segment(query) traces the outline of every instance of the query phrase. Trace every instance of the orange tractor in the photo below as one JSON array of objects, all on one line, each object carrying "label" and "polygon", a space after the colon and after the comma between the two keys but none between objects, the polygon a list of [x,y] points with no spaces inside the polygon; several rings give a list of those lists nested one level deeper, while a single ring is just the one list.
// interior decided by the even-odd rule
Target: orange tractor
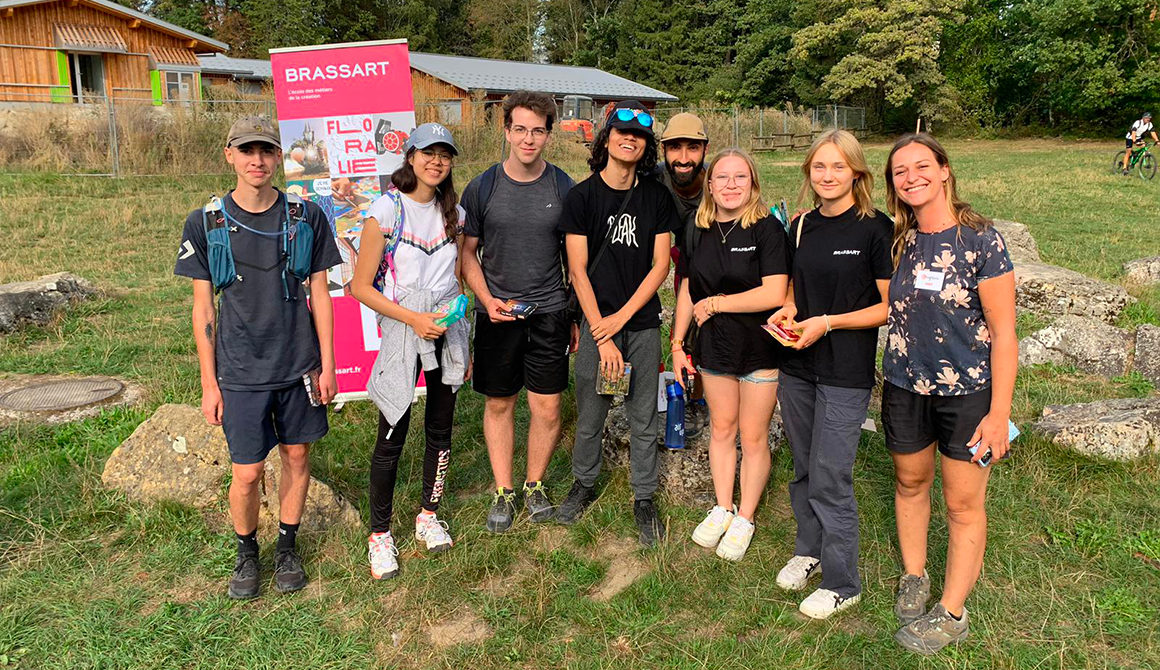
[{"label": "orange tractor", "polygon": [[575,135],[584,144],[590,146],[601,126],[614,106],[611,102],[605,105],[598,111],[592,98],[586,96],[568,95],[563,98],[558,126],[562,132]]}]

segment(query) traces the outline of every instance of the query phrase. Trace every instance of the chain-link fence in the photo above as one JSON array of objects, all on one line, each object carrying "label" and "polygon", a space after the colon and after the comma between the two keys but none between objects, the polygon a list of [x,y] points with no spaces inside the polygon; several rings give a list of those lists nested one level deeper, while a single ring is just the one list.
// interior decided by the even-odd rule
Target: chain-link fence
[{"label": "chain-link fence", "polygon": [[[48,95],[21,102],[0,102],[0,164],[3,172],[50,172],[60,174],[102,176],[177,176],[230,174],[220,152],[231,122],[244,115],[261,114],[276,120],[276,106],[268,93],[262,96],[205,99],[157,104],[150,98],[86,96],[84,104],[55,104]],[[654,110],[660,127],[678,112],[693,112],[704,121],[713,149],[735,146],[751,151],[805,149],[819,131],[834,127],[865,129],[865,109],[838,106],[805,110],[786,105],[785,109],[724,107],[665,107]],[[505,156],[501,104],[491,100],[415,100],[416,123],[440,121],[452,131],[461,150],[456,165],[467,178]],[[578,134],[557,132],[546,154],[548,160],[583,175],[588,149]]]}]

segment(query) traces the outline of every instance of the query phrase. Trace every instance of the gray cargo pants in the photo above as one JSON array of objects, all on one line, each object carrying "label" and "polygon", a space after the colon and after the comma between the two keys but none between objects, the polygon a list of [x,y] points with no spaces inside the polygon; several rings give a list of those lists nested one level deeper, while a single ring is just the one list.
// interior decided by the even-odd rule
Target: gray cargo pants
[{"label": "gray cargo pants", "polygon": [[822,587],[848,598],[861,592],[861,584],[858,570],[859,520],[852,479],[852,471],[862,425],[866,418],[871,390],[818,384],[781,371],[778,392],[783,421],[793,454],[794,476],[788,487],[797,526],[795,554],[821,559]]},{"label": "gray cargo pants", "polygon": [[[630,453],[631,483],[636,500],[652,499],[658,484],[657,436],[658,424],[657,400],[660,357],[660,339],[659,328],[637,331],[620,331],[612,339],[625,361],[633,366],[629,392],[625,398],[625,409],[630,429]],[[577,414],[575,441],[572,454],[574,478],[586,487],[594,486],[600,473],[602,461],[602,441],[605,422],[614,397],[595,394],[600,359],[597,346],[590,333],[587,322],[581,324],[580,341],[575,363]]]}]

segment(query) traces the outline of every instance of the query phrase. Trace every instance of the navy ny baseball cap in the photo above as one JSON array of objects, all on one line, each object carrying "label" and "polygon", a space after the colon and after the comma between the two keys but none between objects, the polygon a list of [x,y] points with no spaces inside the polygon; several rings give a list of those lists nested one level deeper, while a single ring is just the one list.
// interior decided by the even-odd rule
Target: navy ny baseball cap
[{"label": "navy ny baseball cap", "polygon": [[459,151],[455,143],[450,130],[438,123],[424,123],[415,129],[404,144],[403,149],[404,155],[412,149],[424,149],[436,144],[444,144],[449,147],[453,155],[458,155]]}]

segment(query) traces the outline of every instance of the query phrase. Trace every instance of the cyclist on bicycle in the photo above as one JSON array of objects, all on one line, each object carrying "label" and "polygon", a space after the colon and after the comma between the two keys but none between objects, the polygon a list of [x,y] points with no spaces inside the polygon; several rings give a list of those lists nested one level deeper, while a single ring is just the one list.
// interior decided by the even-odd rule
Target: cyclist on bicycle
[{"label": "cyclist on bicycle", "polygon": [[1157,133],[1152,123],[1152,114],[1146,111],[1141,118],[1133,123],[1129,131],[1126,136],[1126,149],[1122,166],[1122,174],[1125,175],[1129,174],[1129,163],[1134,145],[1144,143],[1142,138],[1146,133],[1151,135],[1154,142],[1160,143]]}]

